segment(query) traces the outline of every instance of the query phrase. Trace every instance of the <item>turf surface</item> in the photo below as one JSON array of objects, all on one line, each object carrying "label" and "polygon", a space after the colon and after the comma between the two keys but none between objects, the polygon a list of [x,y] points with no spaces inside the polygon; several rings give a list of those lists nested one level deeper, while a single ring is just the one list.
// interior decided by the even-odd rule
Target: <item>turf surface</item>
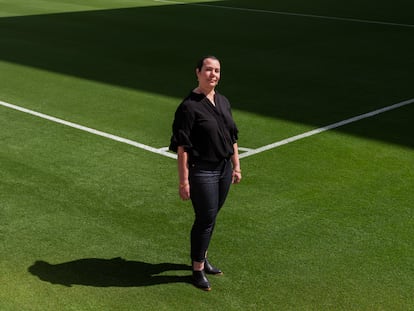
[{"label": "turf surface", "polygon": [[[174,160],[0,106],[0,213],[1,257],[0,310],[192,310],[201,308],[219,310],[410,310],[414,304],[413,221],[412,217],[414,172],[413,105],[407,106],[253,156],[242,159],[244,182],[234,187],[219,219],[209,254],[226,275],[211,279],[213,291],[206,294],[189,285],[188,237],[192,219],[191,205],[178,200],[176,168]],[[240,146],[255,148],[338,121],[413,98],[413,27],[384,25],[193,5],[182,5],[150,1],[30,1],[0,0],[0,100],[161,148],[168,144],[173,113],[180,100],[194,85],[193,65],[199,56],[211,53],[222,59],[223,73],[220,89],[231,100],[240,132]],[[329,1],[237,1],[211,1],[204,4],[411,24],[414,5],[407,1],[350,1],[340,4]]]}]

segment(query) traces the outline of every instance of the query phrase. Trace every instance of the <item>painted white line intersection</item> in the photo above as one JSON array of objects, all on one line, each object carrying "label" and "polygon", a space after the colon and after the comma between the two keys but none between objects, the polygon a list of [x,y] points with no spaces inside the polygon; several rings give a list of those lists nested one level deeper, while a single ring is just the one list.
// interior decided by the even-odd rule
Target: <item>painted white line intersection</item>
[{"label": "painted white line intersection", "polygon": [[[255,149],[240,147],[240,158],[244,158],[269,150],[285,145],[289,143],[315,135],[336,128],[364,119],[392,110],[414,103],[414,98],[385,107],[360,115],[338,122],[322,127],[273,143]],[[175,159],[177,158],[176,154],[168,152],[168,147],[156,148],[128,139],[94,129],[68,121],[28,109],[26,108],[0,101],[0,105],[12,109],[25,113],[60,124],[74,128],[126,144],[151,152],[164,156]]]}]

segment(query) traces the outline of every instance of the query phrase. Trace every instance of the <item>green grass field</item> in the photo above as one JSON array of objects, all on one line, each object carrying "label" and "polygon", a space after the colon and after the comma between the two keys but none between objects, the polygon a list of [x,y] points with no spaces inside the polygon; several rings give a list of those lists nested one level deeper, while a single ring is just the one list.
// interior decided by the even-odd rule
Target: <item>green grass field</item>
[{"label": "green grass field", "polygon": [[243,182],[233,188],[219,218],[209,254],[226,275],[210,278],[213,290],[207,294],[190,285],[189,234],[193,218],[191,203],[178,200],[176,164],[173,159],[0,105],[0,311],[175,310],[414,310],[414,191],[414,87],[414,2],[403,0],[388,1],[266,0],[192,1],[175,2],[146,0],[61,0],[0,0],[0,101],[5,102],[161,149],[169,144],[173,114],[181,100],[195,84],[194,63],[204,54],[214,54],[222,60],[222,78],[218,89],[230,99],[240,132],[239,146],[252,150],[331,124],[409,100],[407,105],[275,148],[242,158]]}]

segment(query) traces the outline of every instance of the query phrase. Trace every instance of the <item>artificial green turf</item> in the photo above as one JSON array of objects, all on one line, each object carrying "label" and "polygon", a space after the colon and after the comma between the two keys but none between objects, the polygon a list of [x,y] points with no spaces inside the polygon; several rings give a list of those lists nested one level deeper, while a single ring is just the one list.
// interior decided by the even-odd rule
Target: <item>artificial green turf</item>
[{"label": "artificial green turf", "polygon": [[[399,109],[241,160],[244,180],[233,188],[219,219],[210,251],[211,259],[225,271],[224,277],[212,278],[213,291],[205,294],[188,284],[188,241],[192,218],[191,204],[177,199],[176,161],[167,158],[31,116],[0,106],[0,210],[1,258],[0,310],[191,310],[203,308],[215,310],[412,310],[414,284],[412,210],[414,173],[412,109],[410,105]],[[223,78],[220,88],[233,104],[235,117],[240,129],[240,146],[255,148],[331,123],[412,97],[412,29],[258,14],[193,6],[170,5],[149,1],[97,1],[92,4],[76,1],[35,1],[28,7],[22,2],[3,1],[0,22],[0,100],[5,101],[157,147],[168,145],[173,112],[181,99],[195,83],[192,64],[200,54],[213,52],[223,60]],[[253,6],[268,10],[292,10],[305,13],[375,19],[388,18],[407,24],[408,2],[388,15],[387,3],[342,6],[320,1],[311,6],[306,1],[280,2],[256,1]],[[199,34],[212,29],[207,26],[214,15],[212,44],[204,44]],[[215,1],[215,5],[252,6],[250,1]]]},{"label": "artificial green turf", "polygon": [[[1,196],[2,206],[2,233],[5,242],[2,246],[2,270],[6,272],[0,289],[2,305],[7,310],[74,310],[133,310],[136,305],[147,309],[189,309],[204,306],[214,309],[265,309],[278,305],[280,309],[359,310],[384,309],[408,309],[412,303],[412,248],[411,185],[414,178],[411,168],[414,164],[411,150],[332,133],[280,148],[243,161],[245,181],[233,189],[228,202],[220,217],[211,253],[226,272],[225,277],[212,279],[214,292],[207,294],[196,290],[185,282],[189,270],[168,271],[160,275],[180,276],[168,284],[158,284],[156,278],[145,278],[145,263],[149,266],[164,262],[187,265],[188,230],[191,224],[191,208],[188,203],[179,202],[176,193],[175,162],[97,137],[3,109],[2,124],[9,125],[10,130],[1,133],[6,147],[1,150],[2,166]],[[48,275],[56,284],[52,284],[28,272],[36,261],[68,265],[73,271],[62,276]],[[135,279],[113,269],[108,259],[120,257],[132,262],[128,267],[140,275]],[[80,267],[86,278],[80,277],[75,261],[99,259],[98,276]],[[72,288],[63,285],[71,281],[75,282]]]}]

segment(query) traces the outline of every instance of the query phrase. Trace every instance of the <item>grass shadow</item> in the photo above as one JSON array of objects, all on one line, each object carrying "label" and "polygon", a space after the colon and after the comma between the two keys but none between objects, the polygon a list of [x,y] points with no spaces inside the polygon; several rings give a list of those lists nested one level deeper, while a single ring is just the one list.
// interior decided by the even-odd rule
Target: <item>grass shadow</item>
[{"label": "grass shadow", "polygon": [[[149,92],[182,98],[195,84],[194,68],[196,59],[205,54],[214,53],[222,60],[223,68],[221,91],[231,99],[233,108],[257,114],[320,127],[399,102],[413,97],[412,82],[414,44],[411,43],[412,29],[367,24],[320,20],[244,11],[220,9],[213,7],[190,5],[160,5],[158,6],[0,18],[0,60],[48,70],[82,78]],[[395,117],[380,116],[376,124],[341,128],[337,130],[361,136],[414,147],[414,139],[405,133],[413,132],[413,107],[405,107],[403,122],[395,122]],[[237,5],[234,1],[215,1],[214,5]],[[405,49],[394,49],[402,44]],[[215,20],[211,25],[207,25],[209,20]]]},{"label": "grass shadow", "polygon": [[[57,264],[53,264],[43,261],[37,261],[27,269],[32,275],[37,276],[40,280],[54,284],[58,284],[70,287],[73,285],[79,285],[99,287],[132,287],[147,286],[174,283],[191,283],[190,274],[187,272],[191,270],[190,266],[182,264],[166,263],[153,264],[139,261],[129,261],[118,257],[111,259],[87,258]],[[158,275],[170,271],[185,271],[187,275]]]}]

